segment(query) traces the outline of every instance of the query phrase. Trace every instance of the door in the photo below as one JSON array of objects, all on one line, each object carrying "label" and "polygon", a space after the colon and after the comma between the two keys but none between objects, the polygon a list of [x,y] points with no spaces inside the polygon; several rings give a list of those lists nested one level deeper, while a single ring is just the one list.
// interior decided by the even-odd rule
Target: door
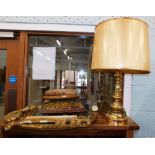
[{"label": "door", "polygon": [[17,79],[19,64],[19,36],[16,36],[16,37],[12,39],[8,39],[0,38],[0,117],[1,117],[5,116],[3,115],[11,111],[16,110],[17,104],[17,94],[18,82],[17,84],[18,77]]}]

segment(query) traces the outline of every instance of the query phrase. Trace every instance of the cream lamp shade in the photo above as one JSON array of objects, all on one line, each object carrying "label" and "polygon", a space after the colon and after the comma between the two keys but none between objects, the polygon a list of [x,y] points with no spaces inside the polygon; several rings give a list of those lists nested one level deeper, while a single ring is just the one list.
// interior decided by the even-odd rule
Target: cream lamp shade
[{"label": "cream lamp shade", "polygon": [[145,73],[149,73],[150,71],[149,49],[148,30],[148,24],[143,21],[137,19],[129,18],[115,18],[117,19],[113,19],[105,21],[97,25],[95,31],[94,43],[93,47],[92,60],[91,69],[95,71],[114,72],[118,71],[122,73],[132,73],[136,74]]}]

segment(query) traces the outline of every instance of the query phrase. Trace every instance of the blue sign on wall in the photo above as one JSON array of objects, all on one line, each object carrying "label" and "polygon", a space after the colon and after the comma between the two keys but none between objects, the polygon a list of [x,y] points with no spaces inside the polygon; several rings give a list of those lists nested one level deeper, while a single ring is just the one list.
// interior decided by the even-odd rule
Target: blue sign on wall
[{"label": "blue sign on wall", "polygon": [[9,83],[11,84],[15,84],[17,80],[16,76],[15,75],[11,75],[9,78]]}]

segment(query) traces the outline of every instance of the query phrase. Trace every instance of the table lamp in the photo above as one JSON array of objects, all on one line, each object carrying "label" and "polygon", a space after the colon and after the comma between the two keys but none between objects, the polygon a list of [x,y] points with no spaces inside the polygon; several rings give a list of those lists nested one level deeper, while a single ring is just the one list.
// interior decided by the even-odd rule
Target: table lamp
[{"label": "table lamp", "polygon": [[96,26],[94,40],[91,69],[92,71],[101,72],[114,72],[115,86],[113,97],[113,102],[111,103],[109,112],[106,115],[110,120],[115,121],[125,121],[127,118],[125,110],[123,106],[122,81],[123,76],[125,73],[132,74],[145,74],[150,72],[149,42],[148,39],[148,27],[147,23],[138,19],[130,18],[116,18],[114,19],[108,20],[101,23]]}]

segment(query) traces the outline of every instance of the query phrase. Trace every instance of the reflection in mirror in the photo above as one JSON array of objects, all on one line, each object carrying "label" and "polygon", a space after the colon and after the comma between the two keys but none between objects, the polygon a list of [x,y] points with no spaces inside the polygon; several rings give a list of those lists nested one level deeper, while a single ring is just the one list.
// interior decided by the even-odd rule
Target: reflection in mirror
[{"label": "reflection in mirror", "polygon": [[96,82],[97,80],[96,86],[97,84],[96,88],[97,92],[96,90],[96,98],[97,104],[99,111],[103,111],[105,112],[109,111],[110,105],[112,103],[113,99],[112,97],[114,92],[114,84],[115,86],[114,79],[114,74],[112,73],[101,73],[99,72],[96,76]]},{"label": "reflection in mirror", "polygon": [[[87,87],[89,82],[88,80],[90,72],[90,63],[89,65],[90,60],[91,48],[92,50],[93,37],[89,36],[34,36],[34,35],[29,37],[29,55],[28,62],[29,74],[28,97],[28,104],[35,103],[42,103],[43,101],[43,97],[47,91],[47,90],[56,89],[64,89],[75,90],[79,98],[86,99],[88,98],[87,91],[88,93]],[[35,47],[49,47],[53,48],[53,46],[56,50],[55,69],[55,76],[54,78],[44,78],[33,79],[34,70],[35,64],[34,66],[34,61],[35,57],[33,52]],[[36,67],[41,66],[41,70],[39,76],[41,77],[44,73],[44,77],[46,73],[47,74],[51,71],[52,73],[53,66],[52,64],[48,63],[42,59],[38,60],[39,64]],[[45,56],[47,54],[44,49],[41,53]],[[74,94],[72,90],[68,93]]]},{"label": "reflection in mirror", "polygon": [[6,59],[7,53],[5,49],[0,49],[0,117],[1,119],[4,115],[4,107],[5,105],[4,106],[5,100],[5,88],[6,74]]}]

